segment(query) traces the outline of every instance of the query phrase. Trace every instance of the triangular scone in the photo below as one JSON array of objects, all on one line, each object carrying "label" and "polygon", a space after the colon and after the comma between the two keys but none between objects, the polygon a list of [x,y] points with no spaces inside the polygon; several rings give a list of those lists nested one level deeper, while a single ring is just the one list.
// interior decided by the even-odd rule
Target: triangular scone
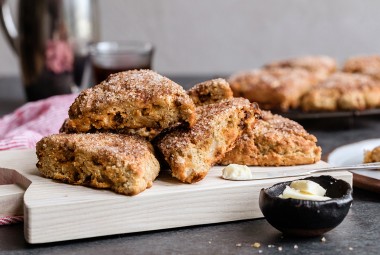
[{"label": "triangular scone", "polygon": [[354,73],[358,73],[368,75],[377,80],[380,80],[380,55],[365,55],[361,56],[356,56],[348,58],[344,64],[343,69],[344,72]]},{"label": "triangular scone", "polygon": [[228,80],[231,86],[234,96],[247,98],[252,102],[257,102],[262,109],[275,109],[285,111],[299,106],[301,96],[315,85],[316,81],[311,72],[298,68],[271,68],[269,69],[260,69],[237,73],[231,76]]},{"label": "triangular scone", "polygon": [[211,167],[222,158],[223,158],[226,152],[233,148],[236,140],[244,131],[254,123],[257,114],[259,114],[259,110],[256,104],[251,104],[247,99],[239,98],[233,98],[216,103],[197,107],[197,120],[195,125],[190,128],[178,128],[167,133],[158,139],[157,145],[171,169],[173,176],[183,182],[192,183],[202,180],[206,175]]},{"label": "triangular scone", "polygon": [[380,146],[378,146],[371,150],[368,150],[364,151],[364,156],[363,163],[371,163],[380,162]]},{"label": "triangular scone", "polygon": [[226,153],[225,157],[221,160],[220,164],[227,165],[231,163],[255,166],[286,166],[317,163],[321,156],[321,148],[316,145],[317,140],[316,137],[310,134],[299,124],[291,120],[278,115],[272,114],[268,111],[261,111],[262,119],[257,120],[254,127],[247,130],[238,140],[235,147],[230,151]]},{"label": "triangular scone", "polygon": [[197,107],[198,106],[214,103],[218,102],[225,99],[229,99],[233,97],[233,93],[228,82],[225,79],[220,78],[214,79],[203,82],[195,85],[190,89],[187,92]]},{"label": "triangular scone", "polygon": [[305,56],[287,59],[276,61],[266,65],[264,67],[268,69],[273,68],[298,68],[303,69],[311,73],[314,78],[316,82],[320,82],[326,79],[333,73],[338,69],[336,60],[328,56],[318,55],[312,55],[308,56]]},{"label": "triangular scone", "polygon": [[113,134],[102,134],[57,134],[46,137],[40,140],[36,146],[36,151],[38,159],[37,167],[43,176],[54,179],[73,184],[89,186],[97,188],[108,188],[122,194],[131,195],[135,195],[143,191],[147,188],[151,187],[160,170],[159,161],[155,158],[152,145],[145,139],[137,136],[133,136]]},{"label": "triangular scone", "polygon": [[356,110],[361,110],[380,107],[380,82],[371,78],[372,77],[362,74],[338,72],[331,76],[326,80],[306,93],[302,98],[301,106],[303,111],[311,112],[314,111],[326,111],[349,110],[349,111]]},{"label": "triangular scone", "polygon": [[184,89],[179,85],[167,78],[162,76],[151,70],[133,70],[110,75],[106,80],[92,88],[82,91],[71,106],[69,112],[69,119],[65,125],[67,133],[96,132],[96,131],[130,134],[135,134],[152,138],[163,129],[182,123],[191,126],[195,123],[195,105]]}]

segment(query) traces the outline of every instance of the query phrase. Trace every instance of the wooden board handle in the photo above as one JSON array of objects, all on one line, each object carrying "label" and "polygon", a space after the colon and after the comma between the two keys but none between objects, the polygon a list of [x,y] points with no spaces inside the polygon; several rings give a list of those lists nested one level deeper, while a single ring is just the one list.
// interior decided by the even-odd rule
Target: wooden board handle
[{"label": "wooden board handle", "polygon": [[29,186],[31,182],[21,175],[16,171],[11,169],[0,168],[0,217],[11,216],[18,216],[23,215],[23,198],[25,190]]}]

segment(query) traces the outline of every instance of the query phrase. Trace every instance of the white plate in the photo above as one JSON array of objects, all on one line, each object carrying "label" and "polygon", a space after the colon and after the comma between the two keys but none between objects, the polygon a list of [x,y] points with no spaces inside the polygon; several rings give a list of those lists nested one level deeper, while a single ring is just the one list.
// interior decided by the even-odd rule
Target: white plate
[{"label": "white plate", "polygon": [[[340,166],[360,164],[363,163],[364,151],[367,150],[371,150],[376,147],[380,145],[380,139],[370,139],[342,146],[337,148],[330,153],[327,160],[328,163],[335,166]],[[354,170],[350,172],[371,178],[380,180],[380,171],[368,170]]]}]

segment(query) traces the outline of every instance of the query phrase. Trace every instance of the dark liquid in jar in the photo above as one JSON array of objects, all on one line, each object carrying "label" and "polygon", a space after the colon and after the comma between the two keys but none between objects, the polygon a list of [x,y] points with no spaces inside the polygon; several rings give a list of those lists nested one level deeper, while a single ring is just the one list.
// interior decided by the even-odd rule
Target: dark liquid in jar
[{"label": "dark liquid in jar", "polygon": [[96,65],[93,65],[93,69],[94,73],[95,84],[98,84],[105,80],[111,74],[125,71],[137,69],[151,69],[151,65],[137,66],[130,68],[124,68],[126,67],[120,68],[108,68]]}]

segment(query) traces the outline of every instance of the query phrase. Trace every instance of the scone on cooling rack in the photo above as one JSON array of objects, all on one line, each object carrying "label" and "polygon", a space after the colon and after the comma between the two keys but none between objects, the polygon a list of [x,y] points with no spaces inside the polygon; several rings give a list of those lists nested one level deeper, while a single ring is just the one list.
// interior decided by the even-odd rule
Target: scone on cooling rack
[{"label": "scone on cooling rack", "polygon": [[278,67],[287,68],[300,68],[309,71],[313,76],[316,82],[320,82],[324,80],[337,70],[337,64],[336,60],[328,56],[317,55],[315,56],[305,56],[287,59],[273,62],[264,66],[264,68],[280,68]]},{"label": "scone on cooling rack", "polygon": [[301,106],[302,110],[307,112],[316,111],[326,111],[349,110],[362,110],[372,108],[380,107],[380,83],[365,75],[349,73],[338,72],[329,77],[329,78],[309,91],[303,96]]},{"label": "scone on cooling rack", "polygon": [[219,78],[210,80],[197,84],[187,91],[188,94],[195,104],[197,106],[214,103],[218,102],[225,99],[229,99],[233,97],[233,93],[228,82],[225,79]]},{"label": "scone on cooling rack", "polygon": [[317,140],[316,137],[310,134],[299,124],[291,120],[267,111],[261,111],[261,119],[257,120],[254,127],[246,130],[241,137],[237,140],[236,145],[232,150],[228,152],[220,162],[221,165],[238,164],[254,166],[288,166],[317,163],[321,157],[321,148],[316,145]]},{"label": "scone on cooling rack", "polygon": [[128,134],[137,134],[151,139],[164,129],[179,124],[185,124],[189,126],[193,126],[195,122],[195,105],[184,89],[179,85],[167,78],[162,76],[151,70],[133,70],[110,75],[106,80],[92,88],[87,89],[81,92],[69,109],[69,119],[65,124],[65,131],[69,133],[100,132],[108,132]]},{"label": "scone on cooling rack", "polygon": [[42,139],[36,144],[36,151],[38,159],[37,167],[42,175],[46,177],[68,183],[93,187],[110,189],[118,193],[128,195],[135,195],[152,186],[153,182],[158,175],[160,170],[159,161],[155,158],[152,145],[142,137],[116,134],[58,134],[49,136]]},{"label": "scone on cooling rack", "polygon": [[260,111],[256,104],[251,104],[247,99],[239,98],[232,98],[215,103],[197,107],[197,120],[195,125],[190,128],[178,128],[170,131],[158,138],[156,144],[170,168],[173,176],[183,182],[190,183],[194,183],[203,179],[206,175],[211,167],[222,158],[223,158],[226,152],[233,148],[235,142],[248,127],[251,127]]},{"label": "scone on cooling rack", "polygon": [[283,68],[272,68],[268,69],[261,69],[238,73],[231,76],[228,81],[234,94],[234,96],[247,98],[252,102],[257,102],[262,109],[273,109],[285,111],[299,106],[301,96],[315,85],[315,81],[311,73],[303,69]]},{"label": "scone on cooling rack", "polygon": [[380,56],[378,55],[373,55],[371,56],[355,56],[348,59],[346,61],[344,64],[343,69],[344,72],[357,73],[368,75],[375,79],[380,80]]}]

